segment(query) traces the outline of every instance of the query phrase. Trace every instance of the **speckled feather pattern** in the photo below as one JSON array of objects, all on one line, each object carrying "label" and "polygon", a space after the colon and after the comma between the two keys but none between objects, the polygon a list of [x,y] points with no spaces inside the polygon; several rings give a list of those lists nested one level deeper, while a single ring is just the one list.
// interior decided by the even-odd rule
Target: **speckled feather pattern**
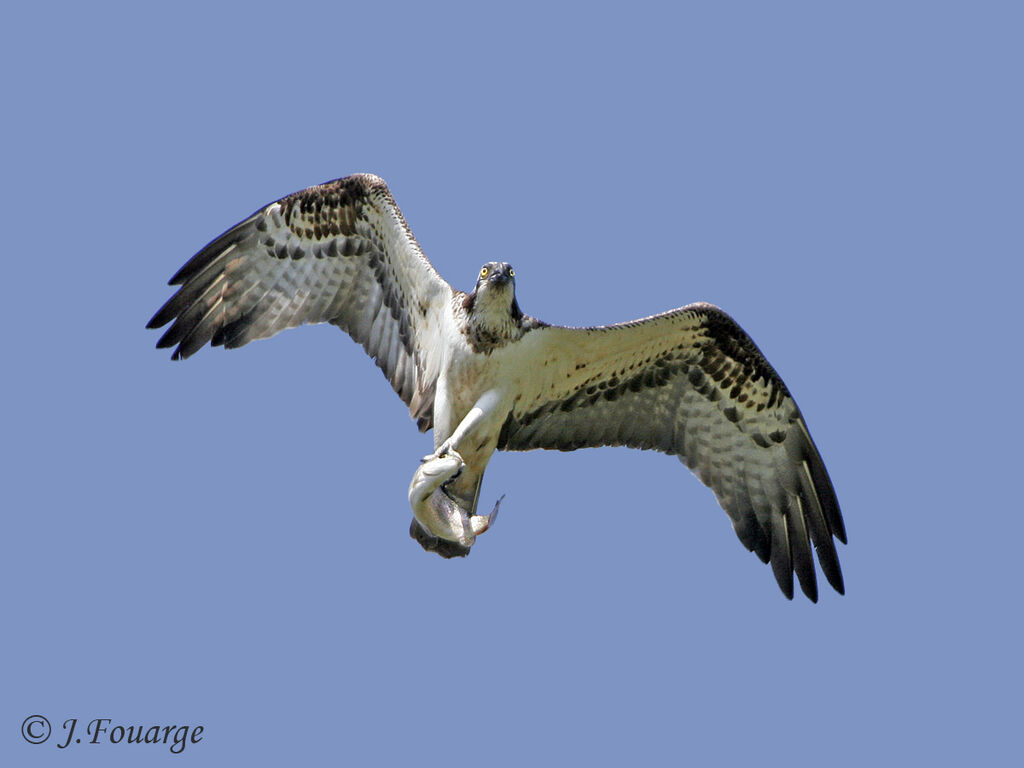
[{"label": "speckled feather pattern", "polygon": [[559,449],[620,445],[677,455],[716,495],[744,545],[772,566],[782,591],[792,597],[794,569],[805,594],[816,600],[817,590],[811,545],[815,547],[825,577],[841,593],[844,588],[833,536],[845,542],[845,532],[834,490],[800,413],[783,382],[740,326],[721,310],[709,304],[697,304],[622,325],[578,329],[559,327],[540,328],[523,340],[531,346],[537,374],[521,384],[519,396],[502,429],[497,446],[504,450]]},{"label": "speckled feather pattern", "polygon": [[158,343],[158,347],[175,347],[174,358],[187,358],[206,343],[234,348],[305,323],[331,322],[349,333],[373,358],[424,429],[429,428],[434,386],[439,370],[421,350],[437,345],[447,307],[455,302],[455,292],[442,280],[422,253],[384,182],[373,175],[355,175],[304,190],[263,208],[204,247],[169,282],[182,287],[152,318],[148,327],[159,327],[173,321]]}]

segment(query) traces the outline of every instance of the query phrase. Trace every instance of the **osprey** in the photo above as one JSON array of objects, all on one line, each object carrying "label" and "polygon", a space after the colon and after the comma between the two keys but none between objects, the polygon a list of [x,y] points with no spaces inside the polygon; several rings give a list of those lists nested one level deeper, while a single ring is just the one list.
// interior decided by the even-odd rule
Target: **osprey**
[{"label": "osprey", "polygon": [[483,473],[494,450],[573,449],[597,446],[626,446],[677,455],[715,494],[743,544],[771,566],[783,594],[792,599],[794,571],[807,598],[818,599],[812,543],[827,581],[841,594],[845,590],[833,539],[847,540],[833,486],[801,414],[782,380],[738,324],[715,305],[698,303],[630,322],[591,328],[554,327],[522,313],[515,296],[515,272],[507,262],[489,262],[481,268],[471,293],[454,290],[425,257],[382,178],[362,173],[306,189],[264,207],[217,238],[192,257],[169,281],[180,288],[148,322],[151,329],[173,322],[156,347],[176,347],[172,359],[185,359],[208,343],[233,349],[301,324],[331,322],[350,334],[377,363],[422,430],[434,430],[434,453],[422,460],[408,491],[414,516],[409,533],[426,549],[447,557],[464,556],[496,516],[476,514]]}]

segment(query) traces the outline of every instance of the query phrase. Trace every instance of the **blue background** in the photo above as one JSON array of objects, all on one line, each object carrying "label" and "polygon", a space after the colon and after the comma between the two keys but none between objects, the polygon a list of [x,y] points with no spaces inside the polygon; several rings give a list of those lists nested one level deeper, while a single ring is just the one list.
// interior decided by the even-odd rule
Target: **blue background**
[{"label": "blue background", "polygon": [[[782,764],[1009,764],[1018,758],[1021,717],[1020,284],[1022,185],[1021,14],[1014,3],[750,3],[419,7],[365,2],[326,4],[15,5],[5,10],[3,184],[2,674],[0,761],[5,765],[275,765]],[[482,506],[507,493],[502,518],[463,562],[428,556],[408,537],[407,481],[430,445],[362,350],[331,326],[303,328],[231,353],[212,349],[175,364],[143,325],[170,294],[165,281],[200,246],[257,208],[302,187],[361,170],[384,176],[427,254],[452,285],[468,290],[483,261],[513,262],[523,310],[555,324],[619,322],[703,299],[725,307],[753,336],[800,402],[838,491],[851,539],[840,551],[849,594],[786,602],[767,568],[739,544],[712,495],[673,458],[621,449],[495,455],[484,483]],[[67,717],[130,724],[203,724],[205,737],[181,756],[144,744],[54,746]],[[38,712],[55,723],[50,742],[33,747],[18,735],[23,718]]]}]

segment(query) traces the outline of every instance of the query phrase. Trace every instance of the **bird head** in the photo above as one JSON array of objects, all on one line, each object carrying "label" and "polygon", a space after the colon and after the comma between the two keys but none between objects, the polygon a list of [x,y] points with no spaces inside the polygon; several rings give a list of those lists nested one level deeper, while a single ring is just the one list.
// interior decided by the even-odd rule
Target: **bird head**
[{"label": "bird head", "polygon": [[505,291],[510,287],[514,296],[515,276],[512,266],[505,262],[489,262],[481,267],[476,284],[475,291],[488,290],[496,290]]},{"label": "bird head", "polygon": [[473,292],[467,296],[464,305],[470,312],[507,313],[518,323],[522,317],[522,313],[518,306],[515,295],[515,271],[507,262],[489,262],[481,266]]}]

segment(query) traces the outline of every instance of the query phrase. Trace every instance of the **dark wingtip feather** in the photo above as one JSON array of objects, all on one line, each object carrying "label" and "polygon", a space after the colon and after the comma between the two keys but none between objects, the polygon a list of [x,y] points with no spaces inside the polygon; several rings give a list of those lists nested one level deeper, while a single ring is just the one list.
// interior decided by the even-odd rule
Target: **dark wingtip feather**
[{"label": "dark wingtip feather", "polygon": [[788,524],[791,559],[803,593],[813,602],[817,602],[817,586],[814,561],[805,518],[805,511],[802,507],[799,497],[792,496],[786,510],[786,519]]},{"label": "dark wingtip feather", "polygon": [[163,334],[156,344],[156,348],[161,349],[169,348],[178,345],[171,357],[172,360],[180,360],[185,359],[193,354],[195,350],[182,349],[185,345],[180,343],[186,335],[177,323]]},{"label": "dark wingtip feather", "polygon": [[213,328],[208,323],[199,323],[193,327],[191,331],[182,339],[177,351],[182,359],[186,359],[203,347],[209,340],[213,332]]},{"label": "dark wingtip feather", "polygon": [[799,498],[808,530],[820,566],[830,585],[842,584],[842,576],[832,534],[822,508],[817,490],[814,486],[809,467],[805,459],[798,470],[799,490]]},{"label": "dark wingtip feather", "polygon": [[789,539],[784,516],[779,515],[773,516],[772,525],[772,545],[770,562],[776,580],[783,594],[792,601],[794,594],[793,571]]},{"label": "dark wingtip feather", "polygon": [[805,426],[801,420],[800,425],[803,438],[794,459],[802,462],[803,468],[799,476],[801,501],[805,504],[806,517],[819,564],[829,584],[840,594],[845,594],[843,577],[833,538],[847,545],[847,535],[834,488],[823,461]]},{"label": "dark wingtip feather", "polygon": [[815,549],[821,569],[830,585],[838,592],[842,594],[843,578],[837,554],[830,540],[826,544],[820,545],[815,544]]},{"label": "dark wingtip feather", "polygon": [[[189,280],[199,275],[206,269],[215,267],[215,262],[223,256],[226,249],[248,237],[256,221],[264,209],[257,212],[223,234],[211,241],[185,263],[168,281],[169,286],[182,286],[152,317],[146,325],[146,329],[157,329],[178,318],[191,309],[196,298],[212,284],[215,275],[209,275],[193,282],[191,286],[183,285]],[[157,348],[165,348],[177,343],[186,335],[182,328],[176,330],[173,325],[169,332],[164,335],[157,344]],[[178,350],[175,359],[187,358],[193,352]],[[190,330],[193,324],[188,323]]]},{"label": "dark wingtip feather", "polygon": [[156,329],[162,327],[175,318],[179,309],[178,294],[176,294],[169,299],[161,307],[152,317],[148,322],[146,326],[147,329]]},{"label": "dark wingtip feather", "polygon": [[[838,528],[834,530],[835,537],[844,545],[848,544],[847,536],[843,522],[841,516],[839,519]],[[838,513],[838,506],[837,511]]]},{"label": "dark wingtip feather", "polygon": [[748,511],[743,511],[733,523],[733,528],[741,542],[748,550],[754,552],[762,562],[769,563],[771,549],[770,540],[758,521],[752,508]]},{"label": "dark wingtip feather", "polygon": [[788,572],[788,576],[781,576],[777,570],[775,574],[778,585],[785,596],[789,601],[794,599],[792,572]]},{"label": "dark wingtip feather", "polygon": [[816,603],[818,599],[817,581],[813,562],[808,549],[806,563],[798,563],[796,571],[801,589],[805,596]]},{"label": "dark wingtip feather", "polygon": [[252,325],[252,319],[250,315],[246,314],[233,321],[227,323],[215,333],[212,341],[213,345],[218,346],[222,345],[228,349],[237,348],[244,345],[250,340],[246,336]]},{"label": "dark wingtip feather", "polygon": [[801,589],[806,597],[813,603],[818,603],[818,593],[816,581],[813,570],[811,573],[811,578],[808,580],[802,577],[799,578]]},{"label": "dark wingtip feather", "polygon": [[172,286],[181,285],[190,278],[204,269],[212,260],[217,258],[232,244],[240,241],[249,235],[257,220],[263,213],[265,209],[261,209],[208,243],[186,262],[168,281],[168,285]]},{"label": "dark wingtip feather", "polygon": [[833,535],[843,544],[847,544],[847,535],[834,488],[821,456],[809,435],[804,427],[807,442],[805,459],[809,468],[821,507]]},{"label": "dark wingtip feather", "polygon": [[156,349],[165,349],[176,345],[180,340],[181,332],[173,326],[165,332],[156,343]]},{"label": "dark wingtip feather", "polygon": [[[843,577],[837,558],[834,562],[834,567],[826,567],[822,562],[822,569],[830,585],[841,595],[845,595],[845,589]],[[821,561],[820,552],[819,554],[819,561]]]}]

